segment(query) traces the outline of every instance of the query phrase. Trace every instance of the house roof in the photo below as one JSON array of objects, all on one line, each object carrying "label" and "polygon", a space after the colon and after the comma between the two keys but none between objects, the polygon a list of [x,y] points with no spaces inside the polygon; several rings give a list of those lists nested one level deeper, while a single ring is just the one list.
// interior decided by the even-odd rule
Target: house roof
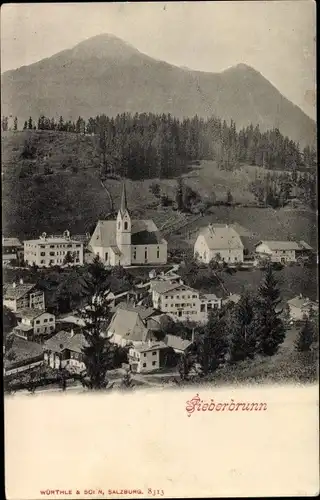
[{"label": "house roof", "polygon": [[[263,244],[267,246],[271,251],[280,250],[301,250],[305,249],[304,245],[295,241],[269,241],[263,240],[256,244],[256,247],[261,244]],[[310,246],[306,244],[308,247]]]},{"label": "house roof", "polygon": [[52,244],[66,244],[70,243],[70,244],[74,243],[81,244],[83,243],[78,240],[72,239],[68,239],[61,236],[50,236],[50,237],[34,239],[35,240],[24,240],[24,243],[39,244],[43,245]]},{"label": "house roof", "polygon": [[190,290],[190,288],[183,284],[177,283],[171,283],[173,282],[158,280],[160,281],[152,281],[151,284],[151,289],[155,291],[160,294],[166,293],[173,290],[178,288],[183,287],[189,290]]},{"label": "house roof", "polygon": [[24,360],[26,361],[31,360],[35,358],[43,356],[43,349],[41,345],[35,342],[31,342],[27,340],[18,337],[14,337],[12,346],[8,352],[14,352],[14,359],[11,361],[5,359],[5,366],[8,367]]},{"label": "house roof", "polygon": [[171,347],[175,350],[179,350],[183,351],[187,349],[192,343],[191,341],[182,339],[181,337],[170,334],[166,334],[164,341],[167,346]]},{"label": "house roof", "polygon": [[302,248],[302,249],[309,250],[313,250],[313,248],[308,244],[304,241],[302,240],[300,240],[299,243]]},{"label": "house roof", "polygon": [[4,299],[12,299],[10,300],[18,299],[22,297],[32,290],[35,286],[35,284],[22,284],[18,283],[16,284],[8,284],[4,285],[3,290]]},{"label": "house roof", "polygon": [[135,348],[137,351],[142,352],[146,352],[154,350],[168,349],[169,346],[165,343],[161,341],[160,342],[154,343],[145,342],[143,345],[137,346]]},{"label": "house roof", "polygon": [[75,315],[71,315],[63,318],[59,318],[59,322],[64,323],[73,324],[79,326],[85,326],[85,322],[82,318],[74,316]]},{"label": "house roof", "polygon": [[58,353],[62,352],[65,349],[68,342],[72,337],[74,333],[61,330],[51,338],[44,342],[43,346],[45,350],[49,350]]},{"label": "house roof", "polygon": [[16,331],[17,332],[22,330],[23,331],[27,332],[31,330],[33,330],[33,326],[32,325],[28,325],[21,323],[20,324],[14,327],[14,331]]},{"label": "house roof", "polygon": [[239,235],[233,227],[223,224],[211,224],[199,232],[204,237],[208,247],[211,250],[236,249],[243,249],[243,244]]},{"label": "house roof", "polygon": [[3,238],[2,245],[4,247],[21,247],[23,246],[19,239],[14,237],[12,238]]},{"label": "house roof", "polygon": [[67,341],[64,348],[74,352],[81,353],[82,353],[82,348],[88,346],[88,344],[83,334],[79,333],[74,335]]},{"label": "house roof", "polygon": [[144,320],[150,317],[155,314],[156,314],[156,311],[151,307],[146,308],[146,307],[141,306],[137,305],[129,304],[125,302],[122,302],[115,306],[115,311],[120,310],[118,309],[125,310],[135,312],[137,312],[142,320]]},{"label": "house roof", "polygon": [[219,298],[214,294],[201,294],[200,296],[200,300],[213,301],[219,300]]},{"label": "house roof", "polygon": [[291,299],[287,302],[289,306],[292,306],[300,309],[305,308],[311,307],[315,307],[317,306],[317,302],[311,300],[307,297],[303,297],[297,296]]},{"label": "house roof", "polygon": [[17,313],[18,316],[22,318],[30,319],[34,319],[40,316],[45,313],[46,313],[46,311],[38,309],[26,308]]},{"label": "house roof", "polygon": [[120,309],[116,311],[114,315],[108,328],[109,332],[120,336],[125,339],[138,342],[141,341],[141,342],[146,341],[149,331],[146,327],[135,328],[141,319],[138,312]]},{"label": "house roof", "polygon": [[[144,245],[165,243],[165,240],[161,236],[155,223],[151,220],[131,220],[131,245]],[[116,221],[106,220],[99,220],[90,241],[90,246],[92,247],[99,246],[112,248],[115,252],[120,251],[118,249],[116,237]]]}]

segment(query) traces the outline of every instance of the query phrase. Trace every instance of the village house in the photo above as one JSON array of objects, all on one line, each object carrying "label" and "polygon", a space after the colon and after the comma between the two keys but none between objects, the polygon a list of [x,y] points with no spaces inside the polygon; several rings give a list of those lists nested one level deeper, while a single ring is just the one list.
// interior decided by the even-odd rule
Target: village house
[{"label": "village house", "polygon": [[3,287],[3,305],[9,308],[14,312],[18,312],[24,309],[30,308],[45,310],[45,301],[44,292],[37,289],[36,284],[24,283],[22,278],[19,283],[5,284]]},{"label": "village house", "polygon": [[137,346],[132,346],[129,350],[128,358],[131,371],[135,373],[143,373],[155,371],[165,367],[169,367],[174,366],[176,359],[175,354],[172,348],[168,346],[163,342],[153,342],[149,341]]},{"label": "village house", "polygon": [[208,227],[201,229],[194,246],[194,257],[201,262],[208,264],[211,260],[215,259],[220,262],[224,262],[232,264],[238,263],[242,263],[244,259],[244,246],[239,235],[233,227],[223,224],[209,224]]},{"label": "village house", "polygon": [[24,259],[27,265],[32,265],[34,264],[40,267],[60,266],[66,263],[69,265],[83,265],[83,243],[77,240],[71,239],[69,231],[65,231],[63,235],[59,237],[47,237],[47,233],[42,233],[39,239],[24,241]]},{"label": "village house", "polygon": [[288,300],[287,304],[288,304],[290,314],[290,318],[294,321],[301,321],[306,315],[307,317],[310,315],[310,311],[318,311],[319,307],[319,302],[313,301],[306,297],[303,297],[301,293],[300,295]]},{"label": "village house", "polygon": [[83,362],[83,356],[82,349],[86,344],[85,337],[80,333],[75,333],[73,329],[70,331],[62,330],[45,342],[43,346],[44,352],[44,362],[52,368],[57,369],[64,368],[73,371],[80,372],[86,368]]},{"label": "village house", "polygon": [[170,334],[167,334],[164,339],[164,342],[167,346],[172,348],[176,354],[181,355],[186,354],[190,349],[193,344],[193,340],[191,341],[182,338],[178,336]]},{"label": "village house", "polygon": [[139,345],[149,340],[155,341],[156,339],[153,333],[146,325],[146,320],[148,316],[143,316],[143,309],[138,307],[137,308],[131,307],[126,304],[122,306],[118,306],[109,325],[107,334],[111,342],[123,347],[127,345]]},{"label": "village house", "polygon": [[33,309],[27,308],[19,311],[18,315],[20,319],[17,326],[14,329],[14,333],[18,336],[22,337],[28,340],[41,340],[41,338],[51,334],[55,331],[55,315],[39,309]]},{"label": "village house", "polygon": [[40,365],[44,363],[44,355],[42,346],[38,343],[29,341],[19,337],[15,336],[11,347],[6,354],[4,358],[4,373],[6,376],[25,371]]},{"label": "village house", "polygon": [[260,241],[256,246],[255,251],[257,255],[261,258],[265,258],[273,262],[287,263],[288,262],[296,262],[299,257],[308,256],[312,251],[312,247],[305,242],[301,240],[300,242],[292,241]]},{"label": "village house", "polygon": [[212,294],[203,294],[196,290],[184,284],[173,282],[160,280],[151,282],[151,288],[153,307],[168,315],[176,317],[181,321],[188,320],[198,322],[204,322],[208,319],[208,314],[212,309],[221,308],[221,299]]},{"label": "village house", "polygon": [[104,263],[109,266],[115,266],[119,265],[126,266],[146,264],[165,264],[167,261],[167,242],[162,237],[158,229],[152,220],[135,220],[131,219],[128,209],[125,185],[124,183],[122,193],[120,208],[116,221],[98,221],[94,232],[91,238],[89,246],[93,253],[99,256]]},{"label": "village house", "polygon": [[18,240],[20,239],[12,237],[14,238],[3,238],[2,241],[2,259],[4,264],[10,263],[11,261],[15,261],[22,262],[23,258],[23,244]]}]

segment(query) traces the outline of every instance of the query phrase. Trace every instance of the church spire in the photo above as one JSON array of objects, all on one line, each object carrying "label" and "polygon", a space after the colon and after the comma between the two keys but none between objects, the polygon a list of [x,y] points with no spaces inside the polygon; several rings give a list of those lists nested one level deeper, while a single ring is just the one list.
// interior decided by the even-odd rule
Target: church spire
[{"label": "church spire", "polygon": [[126,191],[125,182],[123,182],[122,190],[121,201],[120,208],[120,212],[122,216],[126,213],[124,212],[128,212],[127,204],[127,200]]}]

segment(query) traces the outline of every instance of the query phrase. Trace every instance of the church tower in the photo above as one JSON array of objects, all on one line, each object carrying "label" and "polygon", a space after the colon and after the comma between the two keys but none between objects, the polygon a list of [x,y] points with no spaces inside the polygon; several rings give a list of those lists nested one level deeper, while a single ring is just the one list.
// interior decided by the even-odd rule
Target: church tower
[{"label": "church tower", "polygon": [[131,265],[131,220],[127,206],[127,200],[125,182],[123,184],[122,191],[120,208],[117,216],[116,225],[116,237],[117,245],[121,253],[120,261],[121,265]]}]

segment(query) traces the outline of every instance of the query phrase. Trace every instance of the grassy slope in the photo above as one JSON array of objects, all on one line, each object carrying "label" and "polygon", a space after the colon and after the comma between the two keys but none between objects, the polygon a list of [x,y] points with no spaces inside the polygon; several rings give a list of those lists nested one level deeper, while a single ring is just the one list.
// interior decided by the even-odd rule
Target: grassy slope
[{"label": "grassy slope", "polygon": [[[2,147],[3,213],[3,231],[5,235],[16,235],[22,238],[39,235],[42,231],[51,232],[60,232],[67,228],[74,233],[89,231],[99,218],[104,218],[110,211],[109,199],[99,180],[99,155],[96,138],[67,133],[42,131],[24,131],[3,133]],[[173,244],[193,243],[199,227],[214,222],[238,223],[249,231],[255,239],[270,239],[294,237],[315,244],[315,216],[309,213],[284,210],[215,207],[212,213],[192,224],[179,235],[173,235],[170,239]],[[203,198],[215,192],[218,200],[224,199],[229,188],[232,193],[235,201],[244,203],[253,201],[248,188],[250,182],[255,178],[256,174],[265,175],[266,171],[252,167],[243,167],[234,173],[219,170],[214,162],[206,161],[184,174],[186,183],[198,190]],[[149,186],[153,180],[145,181],[127,181],[128,203],[133,215],[154,218],[159,225],[173,214],[157,213],[150,205],[158,205],[158,200],[149,192]],[[108,179],[107,184],[114,200],[115,208],[119,206],[121,187],[120,181]],[[22,159],[21,155],[26,139],[30,140],[36,151],[34,159]],[[161,187],[172,197],[174,193],[176,182],[173,178],[160,181]],[[28,170],[27,177],[20,178],[20,172]],[[52,169],[52,174],[45,174],[47,168]]]}]

